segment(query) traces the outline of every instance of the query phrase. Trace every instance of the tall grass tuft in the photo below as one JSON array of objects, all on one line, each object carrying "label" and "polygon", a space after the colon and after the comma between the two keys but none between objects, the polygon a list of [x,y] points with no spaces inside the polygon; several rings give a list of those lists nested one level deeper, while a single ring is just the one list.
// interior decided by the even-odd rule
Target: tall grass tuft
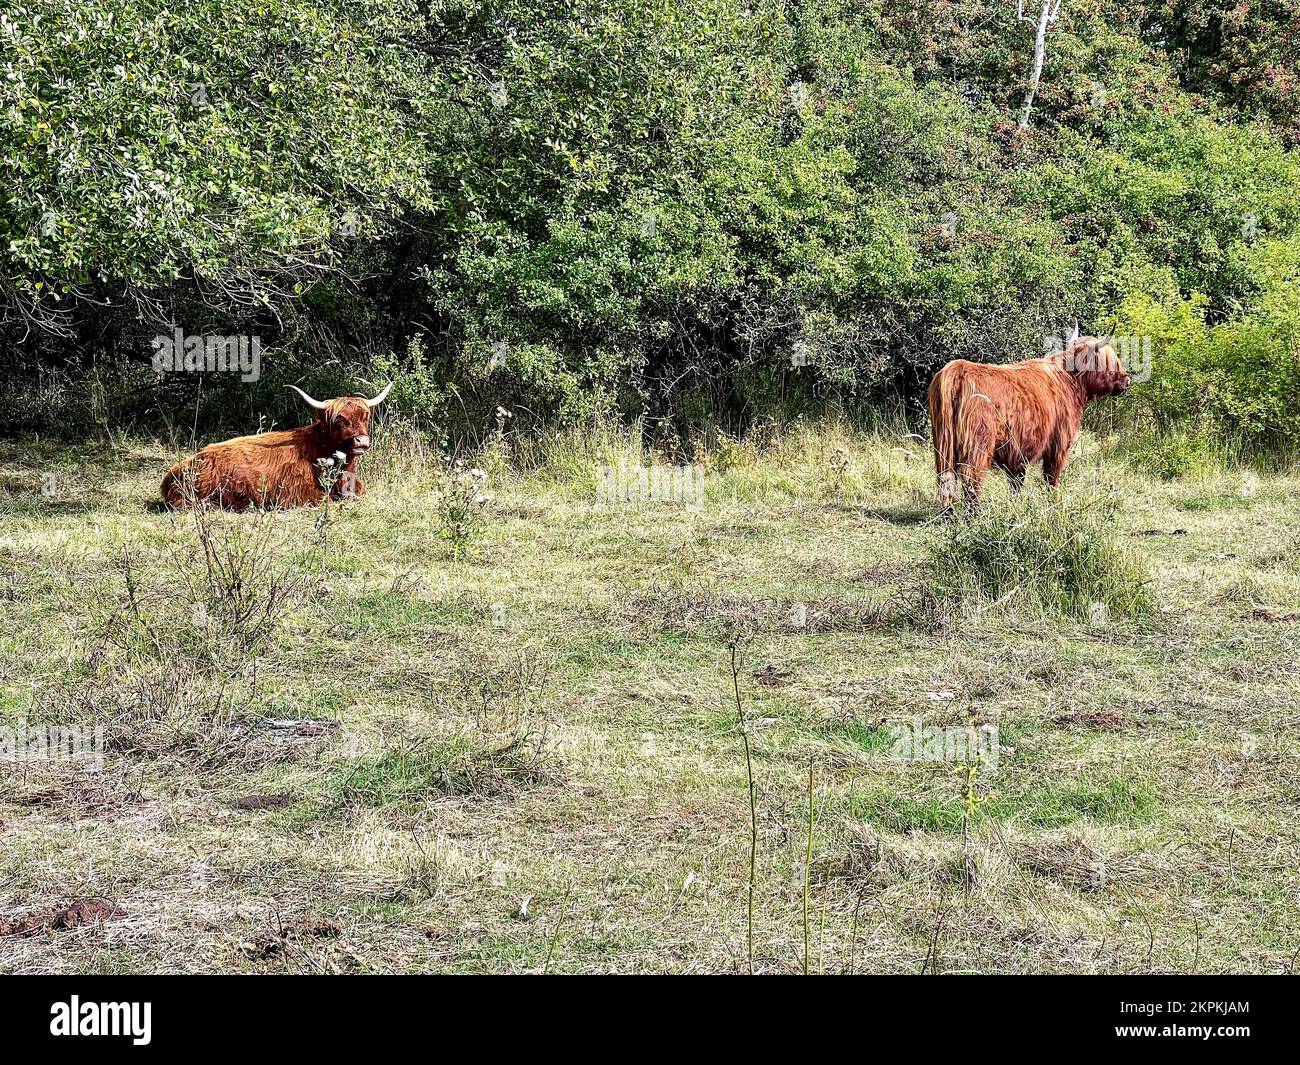
[{"label": "tall grass tuft", "polygon": [[1059,500],[1032,490],[1021,496],[986,504],[971,519],[954,521],[939,532],[929,545],[926,573],[939,601],[982,609],[1002,606],[1097,621],[1098,616],[1142,616],[1152,609],[1149,572],[1143,560],[1121,542],[1117,526],[1118,502],[1095,495],[1081,495]]}]

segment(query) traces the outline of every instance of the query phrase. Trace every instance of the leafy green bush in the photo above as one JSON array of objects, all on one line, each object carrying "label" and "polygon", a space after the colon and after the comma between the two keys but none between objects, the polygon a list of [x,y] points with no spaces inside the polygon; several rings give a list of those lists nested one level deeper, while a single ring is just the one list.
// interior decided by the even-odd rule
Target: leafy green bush
[{"label": "leafy green bush", "polygon": [[431,363],[424,336],[416,333],[408,339],[405,357],[399,357],[387,352],[377,354],[372,361],[372,373],[376,380],[392,381],[394,386],[385,414],[386,422],[427,432],[435,432],[445,423],[448,403],[452,397],[443,377]]},{"label": "leafy green bush", "polygon": [[1032,490],[1005,502],[985,503],[972,519],[952,521],[933,538],[925,569],[938,600],[955,605],[964,604],[981,609],[991,606],[1028,609],[1096,621],[1099,604],[1106,616],[1139,616],[1152,609],[1146,570],[1140,560],[1121,545],[1116,525],[1118,504],[1098,498],[1073,497],[1057,500]]},{"label": "leafy green bush", "polygon": [[1148,294],[1130,295],[1120,307],[1121,332],[1152,337],[1152,380],[1134,390],[1131,405],[1135,420],[1150,423],[1160,435],[1172,434],[1169,454],[1188,453],[1193,441],[1217,440],[1226,457],[1248,457],[1262,452],[1292,449],[1300,431],[1300,240],[1288,243],[1273,241],[1252,251],[1245,265],[1260,290],[1251,307],[1216,323],[1207,314],[1207,299],[1198,293],[1186,298],[1175,293],[1160,300]]},{"label": "leafy green bush", "polygon": [[416,53],[392,48],[387,39],[413,11],[403,0],[363,8],[336,0],[305,6],[285,0],[202,0],[178,6],[159,0],[28,0],[0,25],[8,74],[0,83],[0,184],[7,200],[0,214],[0,294],[40,325],[66,328],[70,311],[101,303],[105,291],[161,319],[158,291],[194,279],[211,287],[208,299],[260,303],[299,296],[330,258],[345,223],[359,218],[370,234],[381,218],[375,206],[395,195],[420,196],[422,182],[412,125],[398,101],[411,92],[421,66]]},{"label": "leafy green bush", "polygon": [[[394,377],[393,417],[456,440],[489,432],[498,404],[530,420],[583,426],[615,412],[681,444],[706,421],[735,434],[754,423],[835,409],[857,416],[918,396],[939,364],[953,357],[995,362],[1034,355],[1073,318],[1099,332],[1178,333],[1184,302],[1196,312],[1150,392],[1158,430],[1180,429],[1205,406],[1214,432],[1231,423],[1250,447],[1294,432],[1293,380],[1279,351],[1295,330],[1295,285],[1284,276],[1300,245],[1300,154],[1285,147],[1296,86],[1275,77],[1276,100],[1261,110],[1225,88],[1221,63],[1242,58],[1256,84],[1285,53],[1290,24],[1282,8],[1224,18],[1208,1],[1066,6],[1052,32],[1031,123],[1019,124],[1034,36],[1011,4],[984,0],[830,0],[798,5],[775,0],[377,0],[373,2],[26,0],[0,19],[8,75],[0,84],[0,331],[17,365],[0,383],[0,418],[44,429],[64,410],[78,425],[247,429],[296,419],[281,387],[290,380],[325,395]],[[176,323],[190,332],[260,335],[266,361],[260,382],[146,371],[149,336]],[[1187,7],[1228,35],[1163,25]],[[76,375],[98,375],[107,401],[88,405]],[[1219,91],[1223,107],[1182,87]],[[1256,56],[1240,25],[1264,43]]]},{"label": "leafy green bush", "polygon": [[1136,448],[1129,455],[1130,464],[1140,470],[1154,474],[1162,480],[1170,481],[1211,468],[1222,455],[1214,456],[1208,438],[1203,434],[1193,434],[1183,430],[1157,434],[1146,434],[1139,437]]}]

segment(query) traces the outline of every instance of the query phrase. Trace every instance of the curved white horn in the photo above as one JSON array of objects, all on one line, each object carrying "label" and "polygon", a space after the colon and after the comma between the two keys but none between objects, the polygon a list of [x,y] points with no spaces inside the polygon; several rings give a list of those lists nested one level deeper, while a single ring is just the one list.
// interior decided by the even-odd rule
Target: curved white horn
[{"label": "curved white horn", "polygon": [[367,407],[372,409],[382,403],[387,396],[393,385],[391,381],[375,398],[366,400]]},{"label": "curved white horn", "polygon": [[1068,342],[1072,343],[1079,338],[1080,330],[1078,319],[1076,319],[1071,337]]},{"label": "curved white horn", "polygon": [[290,384],[285,387],[296,392],[314,409],[319,410],[325,409],[327,403],[314,399],[295,385]]}]

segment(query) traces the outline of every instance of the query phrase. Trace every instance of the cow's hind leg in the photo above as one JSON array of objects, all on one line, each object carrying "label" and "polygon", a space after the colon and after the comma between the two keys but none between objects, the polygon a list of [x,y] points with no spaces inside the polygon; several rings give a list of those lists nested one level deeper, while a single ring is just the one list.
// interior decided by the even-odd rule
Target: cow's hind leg
[{"label": "cow's hind leg", "polygon": [[979,507],[979,499],[985,479],[990,469],[989,465],[967,464],[959,467],[961,481],[963,492],[963,506],[966,517],[971,517],[976,513]]},{"label": "cow's hind leg", "polygon": [[1006,474],[1010,492],[1013,496],[1017,496],[1021,493],[1026,479],[1027,467],[1023,461],[1012,461],[1003,463],[1001,467]]},{"label": "cow's hind leg", "polygon": [[994,465],[1006,474],[1010,492],[1014,497],[1020,494],[1025,481],[1028,465],[1027,456],[1014,438],[1008,438],[1001,443],[995,456]]},{"label": "cow's hind leg", "polygon": [[968,518],[978,510],[980,495],[984,481],[993,464],[995,443],[991,428],[976,421],[969,423],[967,436],[959,450],[957,468],[963,491],[963,507]]}]

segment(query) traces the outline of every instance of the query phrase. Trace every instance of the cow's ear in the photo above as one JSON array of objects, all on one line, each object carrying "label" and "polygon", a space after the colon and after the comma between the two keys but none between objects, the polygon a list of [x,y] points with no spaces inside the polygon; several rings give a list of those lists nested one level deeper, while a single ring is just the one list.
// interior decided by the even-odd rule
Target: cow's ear
[{"label": "cow's ear", "polygon": [[1081,376],[1096,370],[1098,363],[1097,341],[1093,338],[1074,340],[1067,351],[1066,369],[1077,376]]}]

